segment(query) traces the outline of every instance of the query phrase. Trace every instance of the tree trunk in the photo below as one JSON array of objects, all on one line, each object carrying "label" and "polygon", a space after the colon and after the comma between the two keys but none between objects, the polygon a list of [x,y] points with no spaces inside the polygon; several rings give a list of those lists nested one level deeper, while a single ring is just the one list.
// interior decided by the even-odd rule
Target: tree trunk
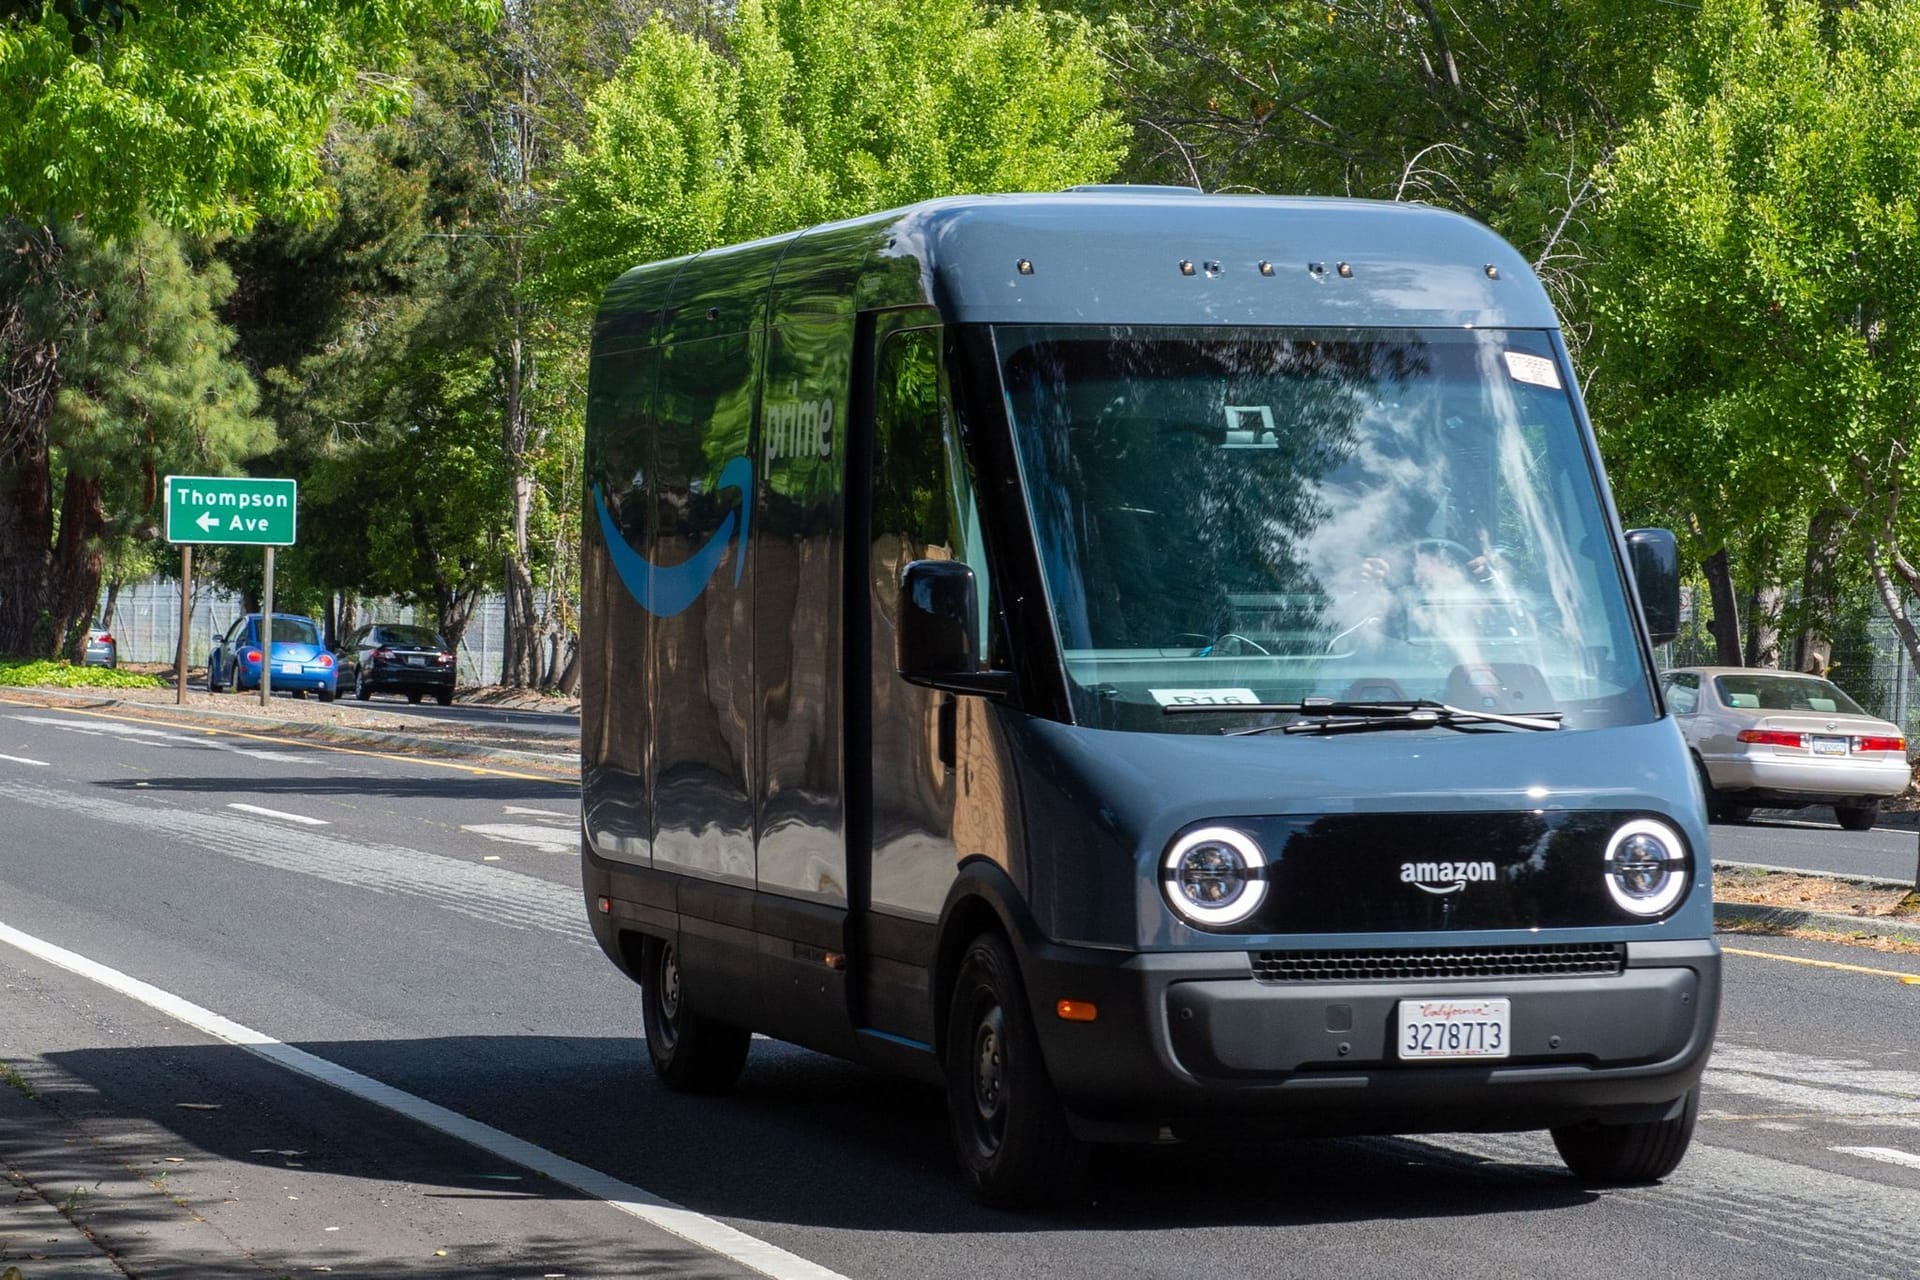
[{"label": "tree trunk", "polygon": [[[49,597],[53,519],[49,421],[60,384],[59,347],[33,333],[19,296],[0,297],[0,412],[0,654],[49,657],[54,651],[56,638],[46,607]],[[7,247],[22,259],[16,265],[33,281],[57,268],[62,253],[51,228],[37,225],[14,237],[19,243]]]},{"label": "tree trunk", "polygon": [[104,561],[105,512],[101,499],[99,479],[69,468],[64,486],[58,536],[52,551],[48,616],[60,653],[77,665],[84,663],[87,631],[98,599]]},{"label": "tree trunk", "polygon": [[1777,669],[1780,665],[1780,620],[1785,598],[1784,589],[1777,584],[1768,584],[1750,595],[1744,658],[1746,666]]},{"label": "tree trunk", "polygon": [[123,585],[120,575],[120,571],[116,570],[107,583],[105,600],[99,615],[99,625],[110,632],[115,628],[113,620],[117,610],[117,598]]},{"label": "tree trunk", "polygon": [[580,676],[580,649],[577,636],[570,634],[567,638],[567,657],[556,682],[556,687],[559,692],[570,697],[578,695]]},{"label": "tree trunk", "polygon": [[1867,553],[1876,592],[1887,616],[1893,625],[1905,651],[1912,670],[1920,672],[1920,633],[1903,612],[1903,596],[1900,584],[1895,582],[1888,572],[1877,540],[1869,539]]},{"label": "tree trunk", "polygon": [[1712,614],[1708,621],[1708,628],[1715,641],[1716,665],[1735,667],[1742,666],[1742,650],[1736,598],[1726,549],[1722,547],[1704,559],[1702,567],[1709,584]]},{"label": "tree trunk", "polygon": [[1832,664],[1832,629],[1838,610],[1838,588],[1836,571],[1847,521],[1844,513],[1833,509],[1824,509],[1815,513],[1809,523],[1801,599],[1800,625],[1795,643],[1794,666],[1796,670],[1824,676]]}]

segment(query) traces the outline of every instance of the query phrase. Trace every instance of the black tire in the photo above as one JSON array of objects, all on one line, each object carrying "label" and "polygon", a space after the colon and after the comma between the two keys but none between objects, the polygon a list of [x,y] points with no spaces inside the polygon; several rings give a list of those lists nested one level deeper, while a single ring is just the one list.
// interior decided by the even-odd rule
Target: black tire
[{"label": "black tire", "polygon": [[363,674],[357,674],[354,687],[354,695],[357,700],[364,702],[369,700],[372,695],[372,691],[365,683]]},{"label": "black tire", "polygon": [[671,1090],[692,1093],[721,1093],[731,1088],[742,1073],[751,1043],[751,1032],[703,1017],[690,1008],[675,944],[647,937],[642,950],[643,1020],[649,1057],[656,1075]]},{"label": "black tire", "polygon": [[1664,1178],[1679,1165],[1689,1146],[1698,1115],[1700,1092],[1698,1085],[1686,1095],[1680,1115],[1668,1120],[1616,1125],[1593,1123],[1555,1128],[1550,1131],[1556,1147],[1576,1179],[1591,1185],[1614,1185],[1651,1182]]},{"label": "black tire", "polygon": [[1875,826],[1880,810],[1880,801],[1874,800],[1863,804],[1843,805],[1835,805],[1835,814],[1838,824],[1842,829],[1850,831],[1869,831]]},{"label": "black tire", "polygon": [[337,692],[335,689],[319,689],[317,693],[319,700],[324,703],[330,703],[336,700]]},{"label": "black tire", "polygon": [[210,658],[207,678],[209,694],[218,694],[224,692],[225,686],[216,679],[217,668]]},{"label": "black tire", "polygon": [[422,694],[418,692],[410,692],[406,694],[407,701],[411,704],[419,704],[422,700]]},{"label": "black tire", "polygon": [[945,1059],[946,1090],[953,1143],[967,1187],[982,1204],[1019,1207],[1056,1203],[1077,1193],[1087,1165],[1087,1147],[1070,1133],[1065,1110],[1048,1075],[1015,957],[1005,938],[991,932],[973,940],[960,965],[950,1004]]},{"label": "black tire", "polygon": [[455,696],[450,692],[436,695],[436,701],[443,707],[452,705]]}]

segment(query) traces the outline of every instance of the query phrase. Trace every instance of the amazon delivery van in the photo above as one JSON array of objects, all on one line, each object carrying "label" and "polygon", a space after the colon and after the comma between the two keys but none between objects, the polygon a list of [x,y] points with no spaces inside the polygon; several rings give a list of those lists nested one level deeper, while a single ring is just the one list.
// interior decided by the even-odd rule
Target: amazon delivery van
[{"label": "amazon delivery van", "polygon": [[718,1092],[738,1078],[754,1032],[944,1084],[961,1170],[983,1200],[1026,1204],[1070,1189],[1091,1143],[1192,1138],[1548,1129],[1573,1173],[1594,1183],[1658,1179],[1687,1149],[1719,1004],[1703,794],[1657,691],[1651,646],[1671,637],[1678,611],[1674,540],[1662,530],[1622,533],[1549,299],[1516,251],[1474,221],[1414,205],[1090,187],[1059,194],[951,198],[630,270],[609,288],[592,333],[583,591],[583,879],[591,923],[606,954],[640,984],[648,1054],[669,1087]]}]

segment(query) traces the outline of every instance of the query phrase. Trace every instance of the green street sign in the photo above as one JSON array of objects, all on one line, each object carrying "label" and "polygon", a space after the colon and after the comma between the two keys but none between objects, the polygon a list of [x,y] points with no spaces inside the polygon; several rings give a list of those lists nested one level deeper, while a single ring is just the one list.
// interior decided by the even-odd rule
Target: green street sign
[{"label": "green street sign", "polygon": [[171,543],[271,545],[294,545],[296,538],[297,481],[289,479],[171,476],[166,476],[166,539]]}]

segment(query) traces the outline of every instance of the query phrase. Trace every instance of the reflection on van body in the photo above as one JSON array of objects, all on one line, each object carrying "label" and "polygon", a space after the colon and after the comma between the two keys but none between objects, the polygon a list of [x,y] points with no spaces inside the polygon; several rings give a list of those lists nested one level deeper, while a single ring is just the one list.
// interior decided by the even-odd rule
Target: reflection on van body
[{"label": "reflection on van body", "polygon": [[1649,641],[1676,613],[1671,536],[1619,530],[1551,308],[1518,255],[1477,223],[1410,206],[1100,189],[1054,195],[956,198],[632,270],[610,288],[596,324],[590,386],[583,671],[584,882],[594,929],[608,955],[643,986],[650,1057],[668,1084],[698,1091],[732,1084],[755,1031],[945,1084],[962,1172],[984,1199],[1021,1203],[1066,1193],[1090,1143],[1244,1133],[1376,1133],[1549,1128],[1575,1173],[1601,1182],[1663,1177],[1685,1153],[1719,1000],[1701,793],[1654,686]]}]

